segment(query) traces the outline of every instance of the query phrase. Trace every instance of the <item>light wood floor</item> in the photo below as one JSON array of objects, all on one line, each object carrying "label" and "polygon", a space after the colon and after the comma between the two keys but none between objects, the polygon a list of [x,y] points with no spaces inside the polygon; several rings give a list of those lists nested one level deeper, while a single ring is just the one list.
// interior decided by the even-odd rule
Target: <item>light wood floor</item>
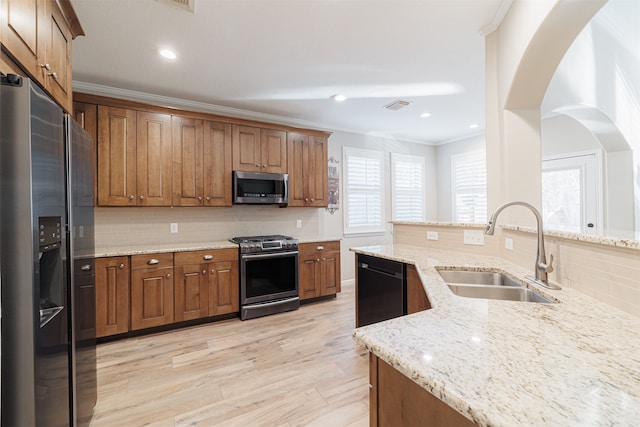
[{"label": "light wood floor", "polygon": [[346,285],[337,298],[302,306],[299,310],[246,321],[235,319],[98,345],[98,399],[91,426],[281,426],[368,426],[368,360],[366,351],[356,345],[350,336],[354,326],[354,288]]}]

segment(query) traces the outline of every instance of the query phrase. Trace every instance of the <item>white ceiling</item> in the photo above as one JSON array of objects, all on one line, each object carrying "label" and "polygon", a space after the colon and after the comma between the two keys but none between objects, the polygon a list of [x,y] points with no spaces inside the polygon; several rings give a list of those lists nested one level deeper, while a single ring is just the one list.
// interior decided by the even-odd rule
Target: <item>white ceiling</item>
[{"label": "white ceiling", "polygon": [[[75,90],[98,93],[106,86],[208,104],[217,112],[314,128],[350,131],[424,143],[438,143],[476,134],[484,129],[484,40],[479,31],[497,21],[511,1],[499,0],[196,0],[195,14],[154,0],[71,0],[86,34],[74,40],[73,67]],[[410,101],[411,105],[399,111],[387,111],[383,106],[397,99]],[[172,62],[162,59],[157,52],[164,46],[177,51],[178,59]],[[338,104],[328,97],[341,92],[350,98]],[[431,118],[420,118],[422,112],[432,112]],[[469,129],[471,123],[481,123],[480,129]]]}]

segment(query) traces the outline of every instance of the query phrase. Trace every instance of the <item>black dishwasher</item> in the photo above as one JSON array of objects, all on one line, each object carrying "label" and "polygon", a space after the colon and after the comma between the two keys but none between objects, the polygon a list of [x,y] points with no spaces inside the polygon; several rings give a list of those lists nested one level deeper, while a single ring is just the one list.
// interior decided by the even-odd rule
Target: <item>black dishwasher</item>
[{"label": "black dishwasher", "polygon": [[401,316],[407,314],[406,295],[406,276],[404,263],[366,255],[357,254],[357,281],[356,296],[357,300],[356,319],[356,327],[363,326]]}]

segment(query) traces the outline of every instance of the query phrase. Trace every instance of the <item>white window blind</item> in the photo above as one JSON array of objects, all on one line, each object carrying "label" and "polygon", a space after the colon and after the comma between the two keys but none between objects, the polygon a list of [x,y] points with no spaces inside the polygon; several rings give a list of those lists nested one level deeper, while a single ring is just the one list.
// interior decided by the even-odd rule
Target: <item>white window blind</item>
[{"label": "white window blind", "polygon": [[424,221],[425,217],[425,190],[424,177],[425,161],[422,157],[392,153],[391,158],[392,180],[392,197],[393,201],[392,208],[392,215],[394,220],[401,221]]},{"label": "white window blind", "polygon": [[345,147],[343,148],[345,184],[344,234],[357,233],[384,232],[383,178],[384,174],[384,158],[382,152]]},{"label": "white window blind", "polygon": [[453,195],[452,199],[453,205],[452,209],[454,222],[474,223],[484,223],[487,219],[486,163],[486,159],[484,151],[476,151],[452,156],[452,189]]}]

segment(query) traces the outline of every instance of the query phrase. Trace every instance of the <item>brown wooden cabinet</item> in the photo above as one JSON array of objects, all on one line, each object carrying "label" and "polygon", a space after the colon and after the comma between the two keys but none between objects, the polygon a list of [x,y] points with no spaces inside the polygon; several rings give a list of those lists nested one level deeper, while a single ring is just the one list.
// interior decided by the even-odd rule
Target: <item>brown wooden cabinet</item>
[{"label": "brown wooden cabinet", "polygon": [[324,137],[289,132],[287,136],[289,187],[289,206],[327,207],[328,203],[328,139]]},{"label": "brown wooden cabinet", "polygon": [[474,423],[424,389],[381,359],[370,352],[370,426],[374,427],[381,426],[398,426],[402,425],[411,426],[472,427]]},{"label": "brown wooden cabinet", "polygon": [[143,112],[100,105],[98,109],[98,180],[98,206],[170,206],[172,190],[171,179],[172,171],[171,128],[169,115]]},{"label": "brown wooden cabinet", "polygon": [[175,321],[191,320],[216,315],[237,312],[239,307],[238,256],[236,248],[175,253]]},{"label": "brown wooden cabinet", "polygon": [[131,330],[137,330],[157,326],[169,324],[174,321],[174,295],[173,264],[173,253],[164,253],[149,255],[137,255],[131,257]]},{"label": "brown wooden cabinet", "polygon": [[173,176],[173,206],[232,206],[231,171],[232,151],[231,142],[231,125],[226,123],[206,121],[191,118],[176,116],[172,116]]},{"label": "brown wooden cabinet", "polygon": [[118,257],[96,258],[95,290],[96,308],[96,337],[103,337],[128,332],[130,315],[130,271],[129,256]]},{"label": "brown wooden cabinet", "polygon": [[421,311],[431,309],[431,305],[418,274],[416,267],[413,265],[406,265],[407,295],[407,314],[410,314]]},{"label": "brown wooden cabinet", "polygon": [[225,249],[223,250],[218,250],[214,256],[215,261],[210,267],[209,296],[209,315],[218,315],[237,312],[239,311],[239,277],[238,254],[237,249]]},{"label": "brown wooden cabinet", "polygon": [[0,34],[3,48],[22,68],[26,73],[38,83],[67,111],[72,111],[72,40],[79,35],[84,34],[69,0],[2,0],[2,21]]},{"label": "brown wooden cabinet", "polygon": [[303,243],[299,245],[299,296],[301,300],[336,294],[341,291],[340,246],[340,241],[327,241],[329,242],[309,243]]},{"label": "brown wooden cabinet", "polygon": [[251,126],[233,125],[233,170],[276,173],[287,173],[287,149],[286,132],[277,130],[256,128]]}]

